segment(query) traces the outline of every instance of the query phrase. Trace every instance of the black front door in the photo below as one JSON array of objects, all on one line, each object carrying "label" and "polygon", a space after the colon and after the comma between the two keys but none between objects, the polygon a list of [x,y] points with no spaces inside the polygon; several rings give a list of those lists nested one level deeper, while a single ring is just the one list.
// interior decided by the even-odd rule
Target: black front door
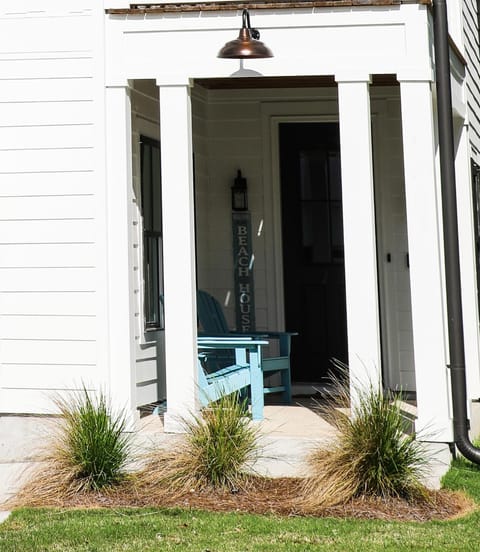
[{"label": "black front door", "polygon": [[346,309],[341,185],[338,123],[280,123],[279,128],[284,277],[286,328],[300,333],[294,338],[292,352],[292,380],[298,382],[320,382],[332,369],[332,357],[347,362]]}]

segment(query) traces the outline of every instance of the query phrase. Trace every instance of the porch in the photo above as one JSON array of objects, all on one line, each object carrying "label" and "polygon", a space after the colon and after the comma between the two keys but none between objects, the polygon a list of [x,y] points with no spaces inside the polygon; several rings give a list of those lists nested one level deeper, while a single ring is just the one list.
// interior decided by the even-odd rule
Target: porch
[{"label": "porch", "polygon": [[[365,12],[376,20],[376,38],[362,11],[346,14],[334,8],[328,13],[294,10],[295,24],[286,32],[276,15],[265,12],[259,18],[271,33],[270,47],[281,52],[284,39],[279,33],[292,32],[296,50],[277,61],[260,60],[255,71],[223,65],[207,56],[235,25],[235,17],[224,13],[213,21],[190,15],[177,30],[175,18],[113,14],[108,26],[111,45],[106,93],[107,167],[109,236],[128,247],[110,246],[110,265],[112,394],[130,405],[150,389],[158,389],[161,375],[151,373],[145,361],[165,356],[163,389],[169,402],[164,425],[168,431],[176,431],[175,418],[197,405],[195,381],[196,359],[196,286],[214,293],[223,303],[233,325],[234,312],[229,301],[233,287],[231,235],[230,185],[239,167],[252,183],[249,196],[254,231],[257,329],[302,330],[288,325],[287,266],[292,266],[284,256],[286,228],[282,202],[279,128],[283,124],[337,124],[339,131],[338,151],[341,157],[342,231],[341,239],[349,371],[358,382],[381,380],[388,387],[416,392],[418,407],[418,429],[428,427],[434,441],[451,441],[451,427],[443,307],[444,299],[441,248],[441,220],[436,169],[436,133],[433,121],[432,69],[428,39],[428,14],[424,6],[404,5]],[[161,150],[163,279],[165,326],[152,338],[142,327],[141,251],[138,236],[142,216],[138,204],[139,155],[134,138],[144,134],[141,124],[159,141]],[[155,57],[145,51],[146,40],[160,50],[193,35],[198,51],[204,48],[202,55],[162,60],[162,72]],[[458,104],[458,171],[468,166],[468,152],[460,108]],[[321,61],[309,47],[310,41],[328,37],[340,48]],[[345,50],[350,32],[361,33],[361,52]],[[475,313],[469,312],[465,323],[477,344]],[[471,221],[464,219],[462,238],[470,252]],[[476,297],[469,271],[464,272],[466,297]],[[386,52],[377,51],[384,33],[390,33]],[[316,383],[314,367],[303,378],[303,383]],[[461,75],[455,82],[456,102],[461,96]],[[471,364],[477,363],[478,347],[469,350]],[[150,103],[148,115],[140,106],[142,97]],[[477,375],[471,372],[471,385],[478,386]],[[464,208],[471,209],[468,198],[463,195]],[[121,60],[117,53],[129,51]]]}]

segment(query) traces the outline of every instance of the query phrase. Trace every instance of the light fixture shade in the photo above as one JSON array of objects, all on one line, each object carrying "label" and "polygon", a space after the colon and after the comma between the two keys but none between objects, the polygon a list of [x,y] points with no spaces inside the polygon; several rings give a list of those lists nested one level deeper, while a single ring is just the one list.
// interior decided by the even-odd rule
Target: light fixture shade
[{"label": "light fixture shade", "polygon": [[216,57],[230,59],[248,59],[269,58],[273,57],[273,53],[264,43],[259,40],[260,34],[257,29],[252,29],[250,25],[250,19],[248,10],[243,10],[242,15],[242,27],[240,30],[238,38],[226,43]]}]

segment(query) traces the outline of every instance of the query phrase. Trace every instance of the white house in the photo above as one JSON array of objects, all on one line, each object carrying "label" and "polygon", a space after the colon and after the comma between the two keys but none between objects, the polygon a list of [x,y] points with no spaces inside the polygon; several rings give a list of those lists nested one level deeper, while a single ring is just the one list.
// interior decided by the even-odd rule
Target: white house
[{"label": "white house", "polygon": [[[124,0],[1,0],[0,15],[0,414],[51,412],[51,391],[71,392],[82,384],[106,388],[117,404],[134,413],[139,405],[167,399],[166,430],[176,430],[176,415],[196,406],[196,288],[208,290],[222,302],[234,326],[231,187],[239,169],[247,180],[254,256],[254,289],[256,329],[295,329],[292,375],[295,385],[320,383],[333,356],[348,362],[351,375],[362,380],[381,378],[386,388],[408,391],[417,401],[417,427],[427,429],[430,440],[448,444],[453,439],[447,331],[432,15],[430,1],[354,0],[259,1],[253,4],[232,1],[132,4]],[[471,0],[451,0],[448,7],[464,333],[469,407],[480,395],[480,367],[477,265],[480,146],[480,72],[477,4]],[[217,58],[218,49],[237,36],[244,7],[275,57],[244,61]]]}]

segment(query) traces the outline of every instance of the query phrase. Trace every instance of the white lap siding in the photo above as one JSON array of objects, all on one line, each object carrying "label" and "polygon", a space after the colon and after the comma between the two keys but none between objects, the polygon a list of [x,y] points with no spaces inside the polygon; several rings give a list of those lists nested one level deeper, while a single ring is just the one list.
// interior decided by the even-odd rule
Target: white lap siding
[{"label": "white lap siding", "polygon": [[466,70],[466,84],[469,127],[469,136],[470,140],[472,157],[477,164],[480,164],[480,45],[478,23],[478,3],[472,0],[464,0],[463,5],[463,15],[464,37],[465,56],[467,61]]},{"label": "white lap siding", "polygon": [[18,0],[14,2],[3,2],[0,8],[0,372],[0,413],[51,412],[51,392],[76,390],[84,383],[89,387],[103,385],[106,362],[103,303],[99,298],[103,284],[102,217],[103,180],[99,158],[102,146],[100,122],[102,118],[100,50],[102,46],[101,12],[94,1],[36,1]]}]

